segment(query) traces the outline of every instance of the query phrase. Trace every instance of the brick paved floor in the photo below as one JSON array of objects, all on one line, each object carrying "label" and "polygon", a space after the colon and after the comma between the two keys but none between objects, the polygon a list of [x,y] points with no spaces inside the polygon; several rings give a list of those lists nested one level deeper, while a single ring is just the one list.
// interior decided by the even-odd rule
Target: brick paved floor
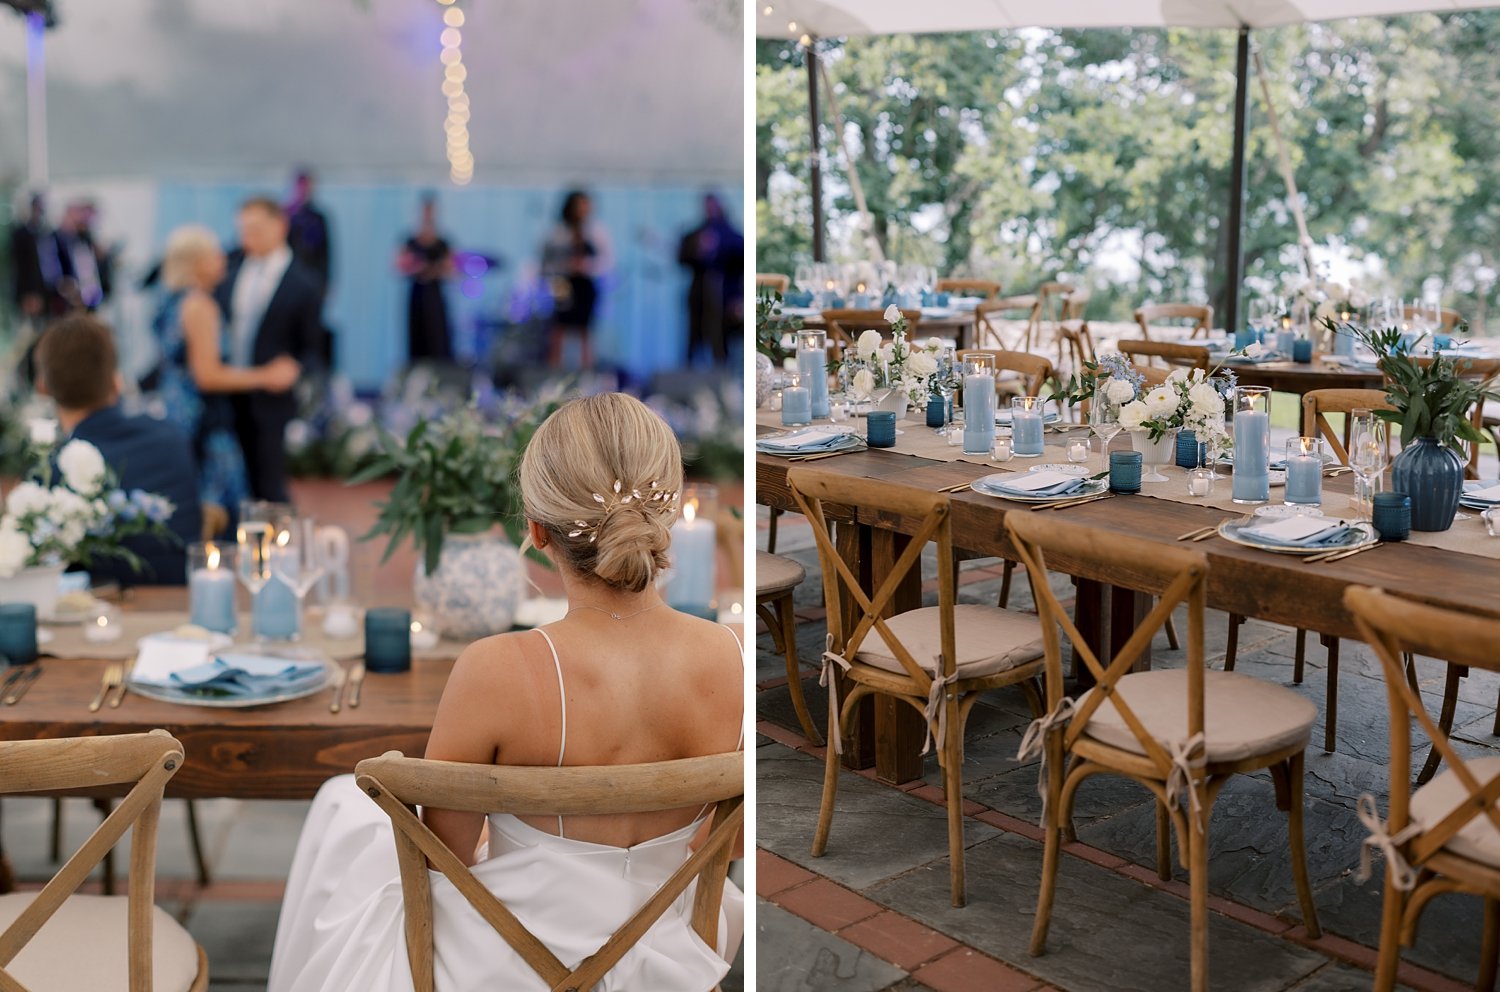
[{"label": "brick paved floor", "polygon": [[[1075,810],[1079,841],[1065,848],[1047,953],[1033,959],[1027,949],[1041,861],[1036,764],[1014,761],[1029,714],[1019,692],[989,692],[976,707],[967,730],[964,775],[969,906],[949,906],[945,817],[936,761],[929,759],[923,781],[898,788],[876,782],[872,773],[843,773],[828,851],[819,859],[808,854],[821,788],[823,750],[803,740],[791,708],[784,665],[764,630],[758,638],[757,869],[760,989],[771,990],[1060,989],[1069,991],[1185,988],[1188,962],[1186,874],[1161,883],[1154,870],[1154,810],[1150,794],[1132,782],[1101,776],[1082,785]],[[1360,644],[1343,644],[1337,753],[1309,748],[1305,793],[1310,870],[1325,936],[1312,942],[1301,927],[1287,856],[1285,817],[1275,810],[1272,785],[1265,774],[1239,777],[1225,787],[1214,809],[1211,833],[1211,966],[1214,989],[1314,992],[1369,989],[1380,913],[1379,876],[1362,885],[1352,877],[1364,832],[1353,811],[1358,795],[1372,791],[1383,808],[1388,790],[1385,697],[1377,660]],[[1477,900],[1448,895],[1429,905],[1415,947],[1407,950],[1401,979],[1406,989],[1454,990],[1468,986],[1477,968],[1481,912]],[[1241,631],[1238,671],[1291,686],[1292,630],[1251,620]],[[1489,733],[1500,677],[1484,674],[1464,681],[1455,736],[1464,751],[1493,751],[1500,742]],[[816,580],[797,590],[801,658],[818,658],[825,630]],[[992,560],[966,563],[959,600],[994,603],[1000,574]],[[782,517],[778,549],[818,572],[810,534],[799,516]],[[1314,639],[1302,692],[1322,709],[1325,696],[1324,652]],[[1421,685],[1435,714],[1444,666],[1419,658]],[[821,728],[827,699],[810,667],[802,680],[810,708]],[[1209,616],[1208,664],[1222,663],[1225,620]],[[1153,648],[1158,668],[1182,663],[1163,641]],[[1031,608],[1023,573],[1013,589],[1012,608]],[[1425,758],[1426,742],[1416,733],[1417,758]]]}]

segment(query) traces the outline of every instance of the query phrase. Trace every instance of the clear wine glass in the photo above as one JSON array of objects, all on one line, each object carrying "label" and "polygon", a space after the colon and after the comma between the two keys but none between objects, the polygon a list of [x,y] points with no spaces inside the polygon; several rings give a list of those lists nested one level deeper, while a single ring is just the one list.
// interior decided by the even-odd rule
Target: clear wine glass
[{"label": "clear wine glass", "polygon": [[270,554],[271,572],[291,589],[297,600],[299,617],[302,612],[307,594],[323,575],[324,566],[316,539],[315,523],[311,518],[291,520],[289,526],[277,533]]},{"label": "clear wine glass", "polygon": [[1120,404],[1112,401],[1108,398],[1106,388],[1110,380],[1106,377],[1100,384],[1091,400],[1088,418],[1091,432],[1102,439],[1102,450],[1107,454],[1111,442],[1123,429],[1119,422]]},{"label": "clear wine glass", "polygon": [[272,523],[268,522],[242,519],[237,529],[236,574],[253,599],[271,578]]},{"label": "clear wine glass", "polygon": [[1364,494],[1360,500],[1360,515],[1368,519],[1372,516],[1373,495],[1389,459],[1385,425],[1382,421],[1373,419],[1356,434],[1352,433],[1350,443],[1350,464],[1361,485]]},{"label": "clear wine glass", "polygon": [[936,389],[944,402],[944,420],[942,425],[934,430],[938,436],[946,436],[950,429],[953,398],[956,386],[954,365],[956,360],[954,350],[946,346],[938,357],[938,368],[935,379]]},{"label": "clear wine glass", "polygon": [[805,293],[810,291],[817,292],[817,274],[816,267],[811,263],[800,263],[794,269],[794,283],[799,292]]}]

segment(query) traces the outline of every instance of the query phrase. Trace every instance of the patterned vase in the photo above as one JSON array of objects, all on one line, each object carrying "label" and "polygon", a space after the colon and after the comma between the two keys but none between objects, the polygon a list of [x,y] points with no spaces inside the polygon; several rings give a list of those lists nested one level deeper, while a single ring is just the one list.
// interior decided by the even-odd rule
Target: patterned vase
[{"label": "patterned vase", "polygon": [[1175,447],[1175,463],[1178,467],[1189,469],[1198,467],[1202,456],[1202,451],[1195,432],[1191,430],[1182,429],[1178,431]]},{"label": "patterned vase", "polygon": [[437,570],[429,577],[421,560],[417,563],[414,587],[417,604],[432,616],[440,634],[450,639],[468,641],[509,630],[525,591],[525,565],[516,548],[498,533],[450,534],[446,536]]},{"label": "patterned vase", "polygon": [[47,619],[52,617],[60,591],[60,582],[66,568],[66,564],[28,566],[9,578],[0,578],[0,603],[28,603],[34,606],[38,618]]},{"label": "patterned vase", "polygon": [[898,420],[902,419],[907,412],[909,403],[909,395],[902,389],[892,389],[888,394],[873,405],[873,409],[893,412]]},{"label": "patterned vase", "polygon": [[1411,529],[1415,531],[1443,531],[1451,527],[1459,505],[1464,473],[1464,460],[1452,449],[1442,445],[1430,437],[1421,437],[1401,451],[1391,462],[1392,490],[1409,495],[1411,503]]},{"label": "patterned vase", "polygon": [[776,384],[777,374],[774,364],[768,356],[758,353],[756,357],[756,408],[764,408]]}]

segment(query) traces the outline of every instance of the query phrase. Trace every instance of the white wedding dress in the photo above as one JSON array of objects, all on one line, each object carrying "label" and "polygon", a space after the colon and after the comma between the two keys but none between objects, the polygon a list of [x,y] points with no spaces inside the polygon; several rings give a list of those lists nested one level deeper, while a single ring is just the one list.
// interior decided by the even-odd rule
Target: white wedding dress
[{"label": "white wedding dress", "polygon": [[[384,812],[345,775],[326,782],[314,800],[298,844],[277,929],[268,985],[269,992],[407,992],[413,988],[405,945],[403,903],[391,823]],[[594,952],[642,905],[690,855],[689,843],[704,819],[626,849],[549,834],[505,813],[489,815],[488,854],[471,872],[570,968]],[[692,887],[595,987],[603,992],[708,992],[725,976],[743,935],[744,896],[736,886],[726,880],[716,948],[710,948],[691,927]],[[434,971],[437,992],[474,990],[547,991],[547,985],[439,872],[430,872],[434,920]],[[562,667],[550,637],[538,627],[551,650],[562,690]],[[558,765],[562,766],[566,748],[566,693]]]}]

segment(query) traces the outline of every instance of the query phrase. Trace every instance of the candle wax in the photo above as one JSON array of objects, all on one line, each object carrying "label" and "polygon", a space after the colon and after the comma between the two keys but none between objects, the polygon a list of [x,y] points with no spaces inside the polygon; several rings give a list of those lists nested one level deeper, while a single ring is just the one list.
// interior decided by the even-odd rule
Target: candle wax
[{"label": "candle wax", "polygon": [[1286,471],[1285,502],[1299,504],[1320,504],[1321,498],[1322,464],[1317,457],[1309,455],[1296,455],[1287,459]]}]

